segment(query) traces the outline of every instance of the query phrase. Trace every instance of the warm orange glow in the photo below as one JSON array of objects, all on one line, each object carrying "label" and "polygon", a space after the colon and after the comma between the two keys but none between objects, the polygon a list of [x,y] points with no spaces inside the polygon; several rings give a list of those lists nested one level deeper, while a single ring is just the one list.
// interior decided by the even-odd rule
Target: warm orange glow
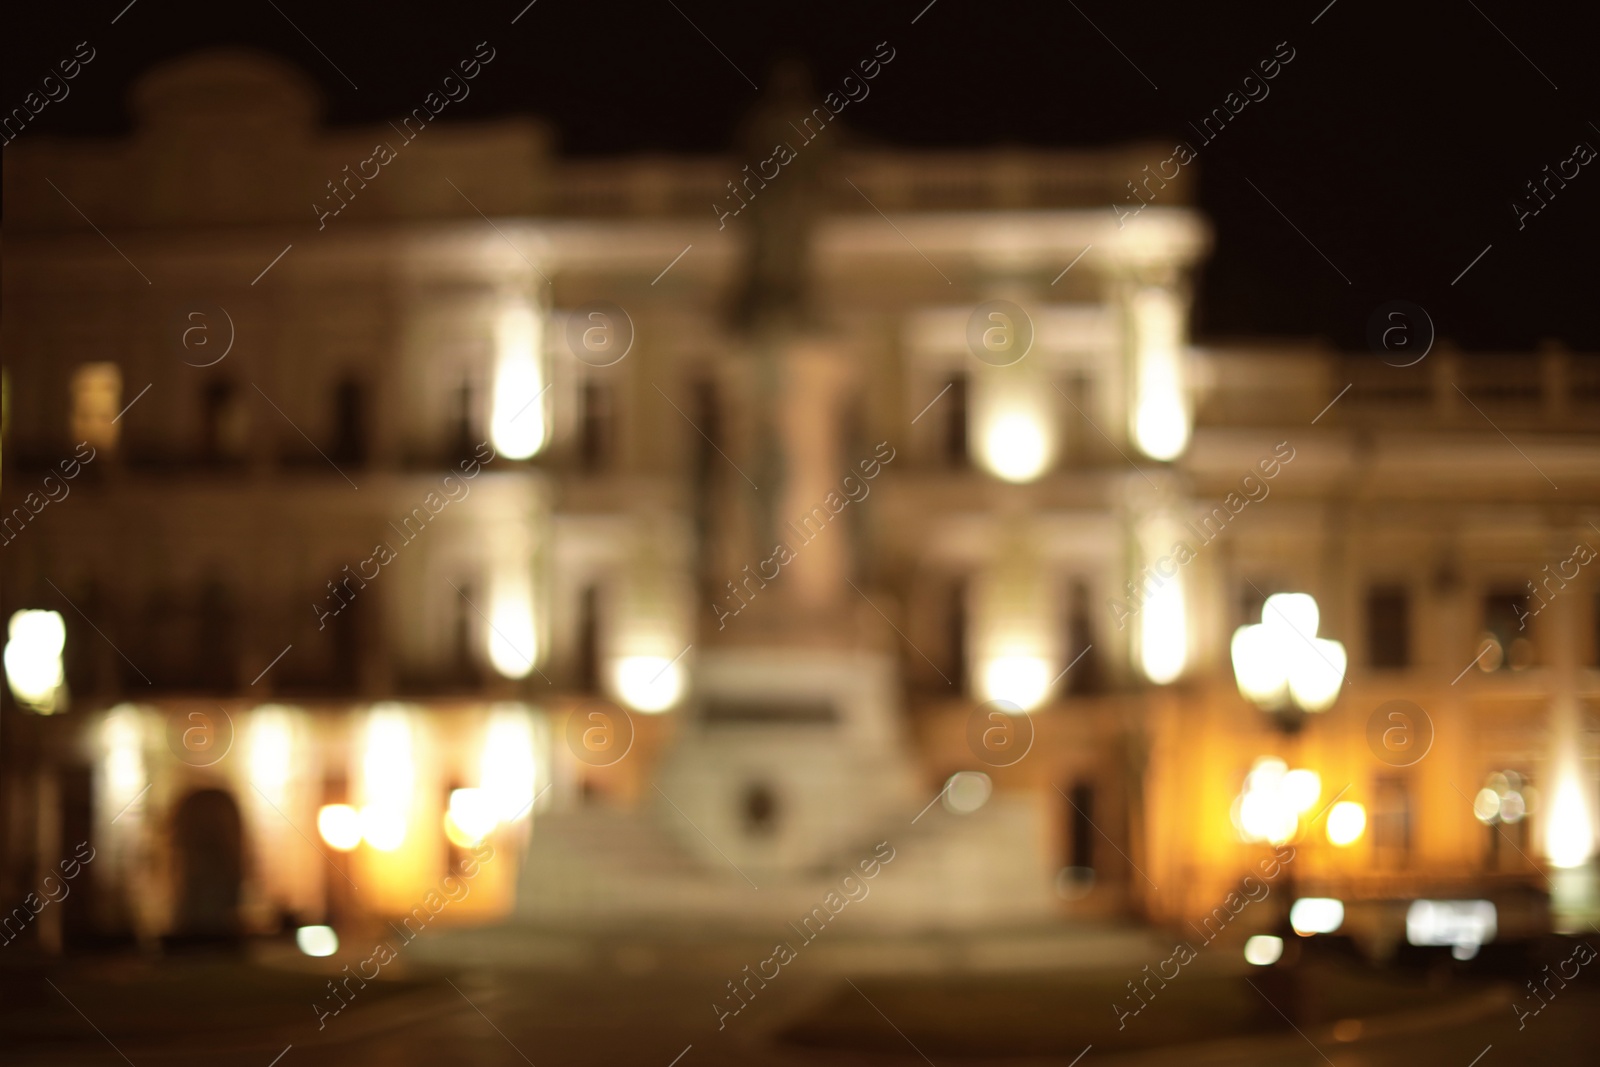
[{"label": "warm orange glow", "polygon": [[1025,712],[1038,708],[1048,694],[1051,680],[1049,662],[1037,656],[1013,655],[996,657],[983,666],[982,681],[984,700],[1008,702]]},{"label": "warm orange glow", "polygon": [[361,840],[360,817],[356,809],[346,804],[324,805],[318,812],[317,825],[320,836],[330,847],[342,852],[347,852],[356,848]]},{"label": "warm orange glow", "polygon": [[410,715],[390,706],[374,710],[368,721],[366,733],[366,748],[363,758],[363,794],[366,801],[359,813],[362,837],[375,849],[382,852],[394,852],[406,839],[408,817],[415,786],[415,772]]},{"label": "warm orange glow", "polygon": [[1135,345],[1135,402],[1132,427],[1134,440],[1142,452],[1155,459],[1169,461],[1181,455],[1189,443],[1190,425],[1184,367],[1184,314],[1176,293],[1161,287],[1146,287],[1133,296],[1130,307]]},{"label": "warm orange glow", "polygon": [[382,852],[394,852],[405,842],[407,830],[405,813],[396,807],[388,805],[369,805],[360,810],[359,816],[362,837],[374,848]]},{"label": "warm orange glow", "polygon": [[[538,768],[533,724],[527,711],[515,704],[497,706],[490,716],[480,763],[480,793],[487,806],[481,815],[470,813],[478,811],[476,799],[467,799],[462,802],[472,810],[459,820],[469,833],[473,825],[465,820],[491,819],[501,824],[508,824],[529,818],[536,795]],[[451,796],[452,809],[457,806],[457,793],[465,794],[470,791],[458,791]]]},{"label": "warm orange glow", "polygon": [[624,656],[613,664],[613,676],[616,693],[623,702],[635,710],[650,713],[666,711],[675,705],[682,696],[685,680],[681,665],[664,656]]},{"label": "warm orange glow", "polygon": [[535,625],[532,578],[526,567],[519,563],[507,563],[500,566],[492,579],[489,610],[488,655],[495,670],[506,678],[524,678],[535,669],[539,655],[537,629]]},{"label": "warm orange glow", "polygon": [[460,848],[470,848],[485,839],[494,830],[498,823],[493,797],[483,789],[458,789],[451,792],[449,806],[443,821],[446,835],[451,842]]},{"label": "warm orange glow", "polygon": [[59,612],[44,610],[24,610],[13,613],[8,626],[8,639],[3,653],[5,672],[12,692],[19,703],[45,714],[56,711],[64,679],[62,657],[65,641],[65,625]]},{"label": "warm orange glow", "polygon": [[1366,825],[1366,814],[1363,805],[1349,801],[1344,801],[1335,805],[1330,811],[1327,818],[1326,833],[1328,840],[1337,847],[1347,847],[1356,843],[1363,835]]},{"label": "warm orange glow", "polygon": [[121,407],[122,377],[119,365],[111,362],[93,362],[83,364],[76,369],[71,380],[72,405],[71,424],[73,440],[86,442],[97,450],[112,451],[117,444],[119,427],[115,421]]},{"label": "warm orange glow", "polygon": [[1570,770],[1564,773],[1557,786],[1550,813],[1546,833],[1546,851],[1551,863],[1558,868],[1573,868],[1583,866],[1593,853],[1594,832],[1577,772]]},{"label": "warm orange glow", "polygon": [[1262,623],[1240,627],[1232,637],[1231,652],[1236,681],[1242,695],[1264,709],[1278,710],[1292,703],[1309,712],[1326,711],[1337,699],[1347,668],[1347,655],[1341,643],[1316,636],[1320,620],[1317,602],[1309,594],[1287,593],[1269,596],[1262,609]]},{"label": "warm orange glow", "polygon": [[499,452],[512,459],[525,459],[540,451],[546,443],[547,425],[543,396],[546,387],[541,340],[542,322],[531,304],[520,300],[513,300],[500,311],[495,327],[496,361],[491,428],[493,444]]},{"label": "warm orange glow", "polygon": [[982,443],[982,459],[991,472],[1006,481],[1020,483],[1032,481],[1044,471],[1050,459],[1050,447],[1040,420],[1029,413],[1013,413],[998,417],[985,431]]}]

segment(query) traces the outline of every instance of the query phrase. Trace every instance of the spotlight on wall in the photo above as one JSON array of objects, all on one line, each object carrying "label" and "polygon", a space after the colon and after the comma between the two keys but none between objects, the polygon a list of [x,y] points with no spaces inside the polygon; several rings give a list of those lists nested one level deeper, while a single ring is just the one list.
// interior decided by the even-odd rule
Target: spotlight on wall
[{"label": "spotlight on wall", "polygon": [[1157,685],[1169,684],[1181,676],[1187,661],[1187,608],[1183,584],[1175,579],[1151,593],[1147,599],[1140,618],[1140,662],[1146,677]]},{"label": "spotlight on wall", "polygon": [[1011,704],[1024,711],[1032,711],[1040,705],[1047,695],[1051,684],[1050,664],[1041,657],[1026,655],[1003,655],[990,660],[984,665],[982,677],[984,700],[989,701],[1001,701]]},{"label": "spotlight on wall", "polygon": [[503,677],[515,679],[526,677],[535,669],[535,662],[538,657],[538,639],[535,621],[531,580],[526,576],[513,573],[498,577],[491,591],[490,606],[490,626],[487,638],[489,659],[495,671]]},{"label": "spotlight on wall", "polygon": [[416,777],[412,720],[407,711],[396,705],[376,705],[368,717],[362,765],[362,798],[364,803],[358,815],[362,837],[375,849],[386,852],[397,850],[406,839]]},{"label": "spotlight on wall", "polygon": [[484,789],[462,788],[450,792],[448,809],[444,817],[444,827],[447,838],[459,848],[471,848],[481,843],[499,824],[493,797]]},{"label": "spotlight on wall", "polygon": [[664,656],[624,656],[615,661],[613,668],[613,679],[616,693],[624,703],[635,710],[647,713],[663,712],[674,706],[681,697],[684,687],[684,676],[681,660],[674,661]]},{"label": "spotlight on wall", "polygon": [[362,808],[359,814],[359,823],[362,837],[375,849],[384,852],[391,852],[399,848],[404,842],[407,831],[406,818],[404,812],[391,805],[373,804]]},{"label": "spotlight on wall", "polygon": [[1575,769],[1563,769],[1556,788],[1546,828],[1546,852],[1552,865],[1558,868],[1569,869],[1583,866],[1594,853],[1594,830],[1584,796],[1585,786]]},{"label": "spotlight on wall", "polygon": [[323,840],[333,849],[348,853],[360,844],[362,834],[359,814],[355,808],[347,804],[328,804],[319,809],[317,820],[318,831]]},{"label": "spotlight on wall", "polygon": [[1045,471],[1050,459],[1050,445],[1040,420],[1031,412],[1015,412],[999,416],[984,431],[982,443],[982,458],[986,467],[999,478],[1012,483],[1025,483],[1035,479]]},{"label": "spotlight on wall", "polygon": [[1356,802],[1344,801],[1335,805],[1329,812],[1326,824],[1326,834],[1330,842],[1337,847],[1348,847],[1360,839],[1366,827],[1366,815],[1364,807]]},{"label": "spotlight on wall", "polygon": [[1184,362],[1184,311],[1177,293],[1165,287],[1149,285],[1133,295],[1130,305],[1135,351],[1135,403],[1132,428],[1134,441],[1144,454],[1158,460],[1171,461],[1181,455],[1189,443],[1191,425]]},{"label": "spotlight on wall", "polygon": [[539,743],[531,716],[525,708],[510,704],[496,706],[491,711],[479,764],[481,793],[487,798],[488,810],[497,823],[512,824],[529,818],[538,795],[539,763],[536,750]]},{"label": "spotlight on wall", "polygon": [[542,398],[546,386],[540,341],[541,322],[533,307],[524,302],[514,301],[501,310],[495,326],[496,361],[491,420],[491,440],[498,452],[512,459],[528,459],[545,446],[547,423]]}]

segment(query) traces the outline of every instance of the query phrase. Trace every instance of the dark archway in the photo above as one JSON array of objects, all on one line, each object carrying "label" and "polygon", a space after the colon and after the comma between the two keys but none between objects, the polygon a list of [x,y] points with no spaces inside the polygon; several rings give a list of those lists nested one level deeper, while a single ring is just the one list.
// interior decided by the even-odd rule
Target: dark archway
[{"label": "dark archway", "polygon": [[242,825],[238,806],[228,793],[215,789],[204,789],[188,794],[178,806],[173,823],[173,852],[175,868],[176,902],[173,927],[174,939],[183,943],[230,942],[238,937],[238,910],[243,869]]}]

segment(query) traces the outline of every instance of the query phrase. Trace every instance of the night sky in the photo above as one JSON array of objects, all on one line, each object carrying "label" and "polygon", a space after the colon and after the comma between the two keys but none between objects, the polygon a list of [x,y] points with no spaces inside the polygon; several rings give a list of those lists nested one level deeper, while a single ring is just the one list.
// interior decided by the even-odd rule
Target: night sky
[{"label": "night sky", "polygon": [[[858,3],[724,3],[711,0],[539,0],[511,24],[527,2],[314,4],[306,0],[239,0],[235,3],[97,2],[15,5],[5,16],[2,104],[8,112],[85,38],[98,52],[61,101],[45,107],[16,143],[47,136],[108,135],[127,129],[123,102],[130,82],[153,65],[206,45],[248,45],[292,60],[323,88],[332,125],[378,122],[410,109],[483,39],[499,53],[446,122],[532,112],[553,122],[564,154],[601,157],[643,151],[699,153],[728,149],[736,127],[779,57],[803,57],[821,93],[886,39],[897,55],[841,119],[860,142],[913,147],[1092,147],[1146,139],[1198,147],[1200,205],[1215,225],[1217,245],[1201,273],[1195,332],[1203,339],[1322,336],[1343,349],[1361,350],[1370,313],[1386,300],[1409,299],[1430,311],[1440,336],[1473,351],[1525,351],[1551,337],[1583,352],[1600,350],[1593,267],[1600,220],[1600,163],[1580,167],[1519,230],[1514,200],[1536,208],[1524,185],[1564,165],[1581,141],[1600,150],[1594,18],[1588,5],[1513,4],[1505,0],[1304,0],[1218,4],[924,0]],[[1294,55],[1209,145],[1190,128],[1268,60],[1291,49]]]}]

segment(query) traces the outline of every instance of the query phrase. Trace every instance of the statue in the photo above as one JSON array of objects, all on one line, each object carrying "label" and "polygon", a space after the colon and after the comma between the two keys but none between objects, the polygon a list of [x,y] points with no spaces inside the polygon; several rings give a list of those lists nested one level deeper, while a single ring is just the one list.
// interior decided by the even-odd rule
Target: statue
[{"label": "statue", "polygon": [[812,90],[809,75],[799,61],[785,60],[776,65],[768,82],[769,90],[743,123],[736,142],[741,158],[748,160],[737,182],[729,182],[728,214],[719,216],[725,225],[744,225],[744,268],[732,315],[734,325],[747,338],[756,364],[755,401],[759,436],[753,472],[763,498],[756,510],[756,545],[769,548],[779,537],[779,508],[788,478],[788,461],[778,434],[780,394],[783,390],[781,357],[789,342],[814,324],[809,305],[811,245],[816,222],[827,204],[826,177],[840,132],[828,129],[834,117]]}]

